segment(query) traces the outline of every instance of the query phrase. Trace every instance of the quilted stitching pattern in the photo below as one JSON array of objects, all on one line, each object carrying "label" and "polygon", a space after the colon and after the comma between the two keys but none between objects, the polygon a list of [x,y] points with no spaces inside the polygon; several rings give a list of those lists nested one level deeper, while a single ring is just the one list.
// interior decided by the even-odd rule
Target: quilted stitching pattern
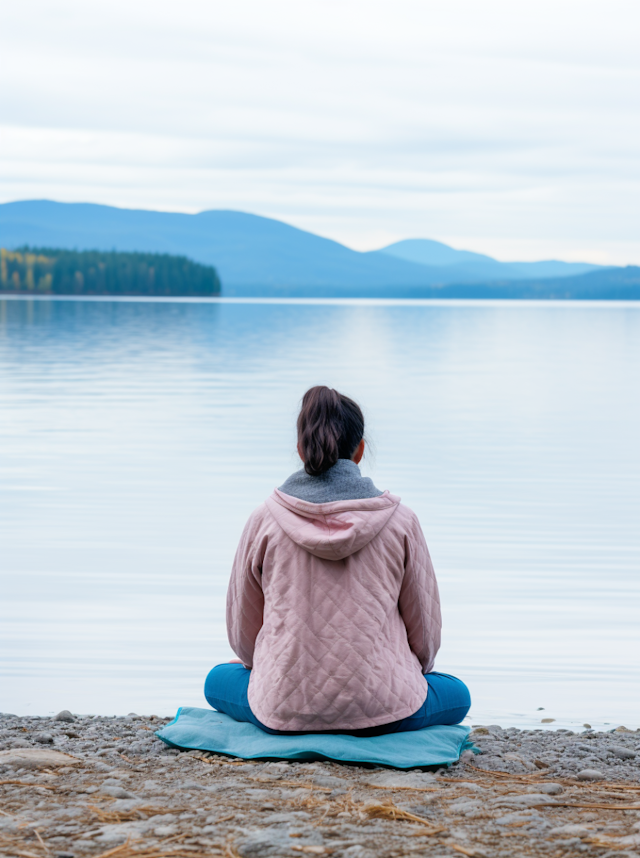
[{"label": "quilted stitching pattern", "polygon": [[227,624],[230,644],[245,665],[253,668],[249,688],[249,702],[258,718],[273,730],[304,730],[358,729],[398,720],[415,712],[423,703],[428,690],[422,674],[431,670],[440,644],[441,617],[438,590],[430,556],[416,515],[388,493],[371,499],[312,505],[277,492],[249,518],[236,553],[227,599]]}]

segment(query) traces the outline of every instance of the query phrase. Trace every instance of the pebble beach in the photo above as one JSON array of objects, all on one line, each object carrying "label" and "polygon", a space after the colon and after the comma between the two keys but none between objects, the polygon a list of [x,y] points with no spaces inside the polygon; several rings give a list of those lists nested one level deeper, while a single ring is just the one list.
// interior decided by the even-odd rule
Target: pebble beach
[{"label": "pebble beach", "polygon": [[165,745],[154,733],[170,719],[132,714],[125,717],[77,716],[65,711],[52,718],[0,715],[0,855],[29,858],[175,858],[322,855],[355,858],[410,855],[449,856],[640,856],[640,732],[620,726],[610,732],[503,729],[496,725],[476,726],[470,734],[477,752],[465,751],[460,761],[448,768],[403,771],[326,762],[245,761],[199,751],[182,751]]}]

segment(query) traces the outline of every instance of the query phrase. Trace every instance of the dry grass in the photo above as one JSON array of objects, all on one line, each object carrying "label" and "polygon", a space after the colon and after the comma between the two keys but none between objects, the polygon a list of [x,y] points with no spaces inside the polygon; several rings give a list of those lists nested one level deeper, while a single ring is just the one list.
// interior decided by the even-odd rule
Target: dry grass
[{"label": "dry grass", "polygon": [[570,781],[561,779],[557,781],[559,782],[576,787],[592,789],[596,791],[609,790],[629,791],[640,792],[640,786],[620,783],[605,782],[601,783],[591,783],[579,781]]},{"label": "dry grass", "polygon": [[[514,774],[507,772],[488,770],[469,764],[465,767],[483,775],[500,779],[509,779],[531,784],[540,783],[543,778],[549,773],[546,771],[533,772],[527,775],[518,774]],[[456,779],[445,779],[449,781],[453,781]]]},{"label": "dry grass", "polygon": [[41,847],[47,852],[49,852],[49,848],[48,847],[44,842],[38,830],[37,829],[33,829],[36,836]]},{"label": "dry grass", "polygon": [[310,854],[323,854],[327,855],[331,854],[334,850],[330,848],[322,846],[312,845],[292,845],[287,847],[293,851]]},{"label": "dry grass", "polygon": [[442,826],[437,826],[424,818],[397,807],[392,801],[381,804],[369,804],[363,805],[359,808],[368,818],[376,818],[397,821],[404,821],[416,823],[424,826],[429,829],[429,834],[435,834],[447,830]]},{"label": "dry grass", "polygon": [[555,800],[557,801],[541,802],[531,806],[536,807],[557,807],[572,808],[589,809],[612,810],[616,811],[623,810],[640,810],[640,805],[607,804],[599,803],[577,802],[570,802]]},{"label": "dry grass", "polygon": [[203,752],[203,755],[190,754],[188,755],[192,758],[211,765],[236,766],[245,765],[247,761],[241,760],[227,760],[219,759],[206,755],[210,752]]},{"label": "dry grass", "polygon": [[114,824],[141,819],[146,819],[152,816],[170,813],[180,813],[185,811],[185,808],[165,808],[156,806],[146,805],[140,806],[127,811],[110,811],[104,810],[95,805],[89,805],[88,810],[101,822],[107,824]]},{"label": "dry grass", "polygon": [[[565,786],[598,791],[605,790],[614,790],[640,792],[640,786],[630,784],[610,782],[587,782],[560,776],[554,777],[552,773],[547,770],[526,775],[522,775],[505,772],[487,770],[468,764],[467,768],[471,769],[479,774],[504,781],[509,780],[529,785],[543,784],[547,781],[560,784]],[[439,780],[453,784],[460,781],[454,778],[439,777]]]},{"label": "dry grass", "polygon": [[41,854],[32,853],[25,850],[21,850],[15,849],[10,848],[6,854],[13,856],[14,855],[21,856],[21,858],[42,858]]},{"label": "dry grass", "polygon": [[[179,835],[167,839],[154,846],[148,847],[140,845],[141,841],[135,841],[127,840],[124,844],[101,853],[93,858],[111,858],[115,856],[119,858],[195,858],[199,855],[204,857],[212,854],[212,848],[221,854],[229,855],[233,858],[240,858],[235,850],[231,852],[223,852],[224,846],[208,846],[203,849],[183,848],[177,841],[185,839],[187,835]],[[166,848],[172,843],[172,848]]]},{"label": "dry grass", "polygon": [[32,782],[25,782],[25,781],[10,779],[12,780],[0,780],[0,785],[17,785],[34,788],[38,788],[48,790],[54,790],[58,787]]},{"label": "dry grass", "polygon": [[625,850],[627,854],[631,854],[635,855],[638,853],[626,851],[629,850],[629,845],[617,843],[613,840],[607,840],[596,837],[592,838],[586,838],[581,842],[602,848],[605,848],[609,850],[614,849]]},{"label": "dry grass", "polygon": [[[306,810],[325,810],[325,816],[330,815],[329,812],[332,809],[343,808],[345,803],[345,799],[341,802],[328,802],[324,795],[318,796],[312,793],[309,795],[302,795],[289,800],[287,803],[296,808],[303,808]],[[350,795],[346,801],[353,803]]]},{"label": "dry grass", "polygon": [[366,783],[362,783],[357,785],[360,787],[362,786],[367,788],[374,789],[392,791],[405,791],[429,793],[430,792],[441,792],[441,788],[437,787],[429,787],[395,786],[386,786]]},{"label": "dry grass", "polygon": [[[12,855],[24,856],[24,858],[43,858],[43,853],[34,853],[22,848],[22,842],[0,835],[0,854],[5,855]],[[50,855],[49,850],[40,837],[35,831],[39,842],[33,846],[39,846],[44,849],[44,855]]]},{"label": "dry grass", "polygon": [[477,851],[463,847],[458,844],[452,843],[447,843],[448,848],[467,856],[473,857],[479,855]]},{"label": "dry grass", "polygon": [[333,791],[332,788],[322,787],[309,782],[287,781],[279,781],[273,782],[276,787],[284,786],[316,791],[321,792],[329,793]]},{"label": "dry grass", "polygon": [[[190,838],[186,833],[165,839],[154,846],[145,846],[142,840],[133,840],[129,839],[124,843],[92,857],[95,858],[149,858],[203,858],[215,854],[223,854],[224,846],[209,844],[205,847],[183,846],[179,841]],[[32,845],[40,847],[43,851],[36,853],[23,848],[23,841],[0,836],[0,856],[18,856],[18,858],[48,858],[53,854],[36,829],[31,829],[38,839],[38,843]],[[234,851],[225,854],[239,858],[238,853]]]}]

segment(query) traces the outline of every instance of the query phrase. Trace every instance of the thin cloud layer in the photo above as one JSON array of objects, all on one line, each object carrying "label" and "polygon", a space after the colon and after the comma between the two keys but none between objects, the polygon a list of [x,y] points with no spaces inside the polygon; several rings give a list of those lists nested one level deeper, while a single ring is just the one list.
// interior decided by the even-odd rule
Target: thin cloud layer
[{"label": "thin cloud layer", "polygon": [[40,0],[28,0],[6,11],[0,35],[2,56],[0,180],[3,200],[40,197],[188,211],[232,207],[280,218],[365,250],[410,235],[431,237],[507,259],[556,257],[622,264],[640,261],[640,60],[635,42],[640,12],[635,2],[461,2],[289,2],[226,4],[206,2],[61,2],[53,6]]}]

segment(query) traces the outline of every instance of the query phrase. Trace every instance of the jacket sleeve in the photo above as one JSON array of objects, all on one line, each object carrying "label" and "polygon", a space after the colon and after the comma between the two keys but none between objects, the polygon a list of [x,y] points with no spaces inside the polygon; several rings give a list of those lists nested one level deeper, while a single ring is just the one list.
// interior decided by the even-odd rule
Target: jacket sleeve
[{"label": "jacket sleeve", "polygon": [[405,570],[399,598],[399,609],[406,628],[410,647],[418,658],[425,674],[432,671],[441,640],[441,617],[439,593],[435,574],[425,539],[417,519],[414,515],[412,525],[405,537]]},{"label": "jacket sleeve", "polygon": [[262,562],[266,548],[267,536],[261,532],[260,524],[261,518],[258,510],[252,514],[244,529],[234,560],[227,594],[226,617],[228,639],[232,649],[248,669],[252,667],[256,639],[263,624],[264,594],[262,588]]}]

